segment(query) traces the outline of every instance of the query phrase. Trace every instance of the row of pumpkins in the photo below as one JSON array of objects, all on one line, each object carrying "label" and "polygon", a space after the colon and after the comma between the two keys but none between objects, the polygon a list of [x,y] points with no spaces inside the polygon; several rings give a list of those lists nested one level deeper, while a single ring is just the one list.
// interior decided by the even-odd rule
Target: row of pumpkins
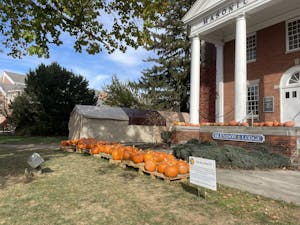
[{"label": "row of pumpkins", "polygon": [[98,141],[93,138],[83,138],[79,140],[66,140],[61,142],[61,146],[71,146],[76,145],[78,149],[89,149],[91,154],[96,154],[103,153],[110,154],[113,160],[129,160],[136,164],[144,163],[144,169],[150,172],[154,172],[156,171],[163,174],[168,177],[176,177],[180,174],[185,174],[189,173],[189,165],[186,161],[178,160],[171,154],[163,152],[149,150],[145,151],[139,149],[133,146],[124,146],[118,143],[110,143],[103,141]]},{"label": "row of pumpkins", "polygon": [[[174,122],[174,125],[177,126],[194,126],[198,127],[203,126],[243,126],[248,127],[249,125],[249,123],[247,122],[243,122],[241,123],[234,120],[233,120],[228,123],[215,123],[205,122],[198,124],[193,124],[185,122]],[[284,123],[281,123],[275,120],[274,121],[256,122],[253,123],[253,126],[256,127],[261,127],[265,126],[268,127],[283,127],[281,126],[288,127],[293,127],[295,126],[295,122],[293,121],[288,121]]]}]

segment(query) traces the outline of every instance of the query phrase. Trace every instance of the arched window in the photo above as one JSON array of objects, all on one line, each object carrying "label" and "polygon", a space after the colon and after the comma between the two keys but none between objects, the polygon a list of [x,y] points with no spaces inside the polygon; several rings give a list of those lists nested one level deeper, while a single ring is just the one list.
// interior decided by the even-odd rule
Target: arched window
[{"label": "arched window", "polygon": [[290,78],[288,84],[300,84],[300,72],[296,72],[298,73],[294,73]]}]

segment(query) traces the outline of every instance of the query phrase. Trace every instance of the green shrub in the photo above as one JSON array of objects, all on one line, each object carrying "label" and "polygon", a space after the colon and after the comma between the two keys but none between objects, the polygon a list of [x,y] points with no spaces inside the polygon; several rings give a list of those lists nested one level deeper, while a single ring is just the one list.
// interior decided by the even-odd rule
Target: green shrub
[{"label": "green shrub", "polygon": [[286,167],[291,165],[289,158],[283,155],[277,154],[272,152],[271,147],[266,145],[260,145],[255,148],[251,151],[248,151],[243,148],[236,146],[230,145],[218,146],[216,142],[212,141],[203,141],[194,139],[190,139],[187,143],[178,145],[173,148],[173,154],[178,158],[188,161],[189,156],[200,157],[215,160],[218,167],[226,167],[247,169],[262,168],[277,168]]}]

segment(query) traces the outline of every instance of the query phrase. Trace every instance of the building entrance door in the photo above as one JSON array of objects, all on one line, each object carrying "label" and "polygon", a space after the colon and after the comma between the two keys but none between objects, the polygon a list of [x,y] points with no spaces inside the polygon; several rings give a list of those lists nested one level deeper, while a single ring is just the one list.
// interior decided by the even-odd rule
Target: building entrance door
[{"label": "building entrance door", "polygon": [[300,67],[298,71],[294,71],[288,75],[286,72],[282,79],[281,84],[281,121],[284,122],[292,120],[295,122],[295,126],[296,126],[300,127]]}]

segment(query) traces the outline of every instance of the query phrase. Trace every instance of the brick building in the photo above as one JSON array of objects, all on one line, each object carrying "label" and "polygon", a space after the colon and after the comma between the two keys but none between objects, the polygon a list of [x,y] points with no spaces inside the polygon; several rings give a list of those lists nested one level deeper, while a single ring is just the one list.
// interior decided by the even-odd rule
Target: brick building
[{"label": "brick building", "polygon": [[[4,111],[9,112],[9,105],[14,99],[14,98],[22,93],[25,87],[25,75],[12,72],[4,71],[0,77],[0,108],[6,110]],[[4,121],[5,120],[5,116],[4,114],[0,112],[0,123]]]},{"label": "brick building", "polygon": [[[194,138],[209,140],[213,139],[221,144],[233,144],[242,146],[250,150],[257,145],[272,145],[272,150],[289,156],[293,163],[300,164],[300,14],[300,0],[197,0],[182,19],[184,23],[190,26],[190,36],[192,48],[191,66],[190,123],[195,124],[206,121],[224,123],[234,120],[240,122],[247,121],[250,117],[262,122],[276,120],[280,122],[295,121],[296,127],[275,127],[211,126],[177,126],[173,138],[173,143],[179,143]],[[207,54],[207,46],[210,46],[210,54]],[[259,141],[253,141],[256,137],[262,139]],[[244,137],[255,138],[250,141]]]},{"label": "brick building", "polygon": [[[217,122],[227,122],[231,120],[242,121],[246,120],[252,114],[257,121],[271,121],[275,120],[283,122],[291,120],[296,121],[296,126],[300,126],[300,0],[294,0],[285,1],[280,0],[197,0],[182,20],[191,27],[192,56],[191,63],[191,98],[190,117],[191,123],[197,124],[201,121],[210,120],[208,116],[213,112],[214,116],[213,120]],[[205,46],[204,42],[214,44],[215,58],[210,60],[214,62],[210,68],[203,69],[202,52]],[[215,83],[204,81],[213,75],[215,79]],[[210,109],[213,103],[215,110]]]}]

